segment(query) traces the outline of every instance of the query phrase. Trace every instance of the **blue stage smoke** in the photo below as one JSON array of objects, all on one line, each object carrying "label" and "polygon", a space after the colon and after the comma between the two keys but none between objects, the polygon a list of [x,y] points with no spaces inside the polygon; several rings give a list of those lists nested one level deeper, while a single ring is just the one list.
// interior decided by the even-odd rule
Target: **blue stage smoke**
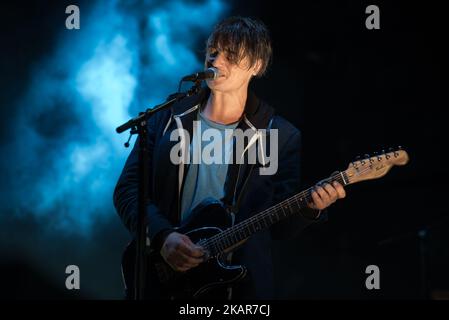
[{"label": "blue stage smoke", "polygon": [[17,105],[17,118],[13,120],[17,135],[7,144],[2,146],[2,166],[8,169],[3,182],[7,186],[2,192],[2,212],[14,212],[20,217],[37,217],[47,231],[57,231],[88,236],[96,222],[117,218],[112,205],[112,192],[129,150],[122,147],[128,136],[115,134],[115,128],[142,110],[164,101],[167,95],[177,90],[178,80],[184,75],[202,68],[201,56],[206,38],[213,26],[222,16],[226,8],[220,0],[200,1],[140,1],[136,2],[102,1],[88,7],[80,7],[82,27],[78,30],[63,30],[57,45],[44,61],[36,62],[27,92]]}]

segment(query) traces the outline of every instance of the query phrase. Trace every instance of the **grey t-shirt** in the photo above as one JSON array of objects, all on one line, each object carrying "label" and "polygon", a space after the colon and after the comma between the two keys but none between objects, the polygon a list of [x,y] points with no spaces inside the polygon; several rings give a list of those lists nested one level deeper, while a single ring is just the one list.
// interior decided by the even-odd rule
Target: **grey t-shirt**
[{"label": "grey t-shirt", "polygon": [[[190,147],[190,163],[184,184],[181,204],[182,220],[186,219],[193,208],[201,202],[204,198],[210,197],[221,199],[224,195],[224,185],[228,168],[228,161],[232,151],[232,132],[237,127],[238,122],[227,125],[223,125],[212,121],[208,119],[199,111],[197,123],[194,123],[194,127],[192,141]],[[196,157],[193,152],[197,152]],[[216,148],[219,144],[221,147]],[[201,144],[201,148],[197,147]]]}]

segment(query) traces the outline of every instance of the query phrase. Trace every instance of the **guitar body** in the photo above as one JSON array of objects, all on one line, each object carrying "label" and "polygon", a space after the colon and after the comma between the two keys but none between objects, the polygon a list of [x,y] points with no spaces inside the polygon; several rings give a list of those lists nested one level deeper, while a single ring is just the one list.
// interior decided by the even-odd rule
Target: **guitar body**
[{"label": "guitar body", "polygon": [[[225,258],[223,254],[212,257],[197,267],[184,272],[176,272],[168,265],[159,253],[150,248],[145,262],[146,268],[145,299],[176,299],[205,298],[210,290],[231,284],[243,278],[246,274],[246,268],[239,265],[232,266],[225,263]],[[231,227],[231,217],[219,201],[208,198],[197,206],[192,212],[184,225],[175,231],[188,235],[194,244],[203,239],[207,239]],[[127,247],[122,258],[122,271],[128,298],[132,298],[134,292],[135,254],[136,248],[134,239]]]}]

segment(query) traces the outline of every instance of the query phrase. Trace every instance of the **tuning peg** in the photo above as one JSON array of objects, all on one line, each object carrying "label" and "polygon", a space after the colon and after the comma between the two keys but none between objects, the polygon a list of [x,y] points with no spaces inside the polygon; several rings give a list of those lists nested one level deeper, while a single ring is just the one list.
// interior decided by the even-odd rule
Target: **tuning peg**
[{"label": "tuning peg", "polygon": [[394,149],[391,147],[388,148],[388,154],[387,152],[386,156],[387,161],[391,156],[390,154],[394,152]]},{"label": "tuning peg", "polygon": [[374,152],[374,156],[377,156],[377,160],[380,161],[382,160],[382,158],[379,154],[378,152]]},{"label": "tuning peg", "polygon": [[399,146],[398,147],[394,152],[394,156],[397,157],[399,156],[399,152],[397,152],[403,149],[401,148],[403,147]]},{"label": "tuning peg", "polygon": [[369,158],[369,154],[365,154],[363,157],[363,159],[361,161],[362,165],[364,165],[366,161],[365,160]]},{"label": "tuning peg", "polygon": [[360,159],[360,156],[356,156],[353,162],[352,163],[353,166],[356,167],[356,161],[357,163]]}]

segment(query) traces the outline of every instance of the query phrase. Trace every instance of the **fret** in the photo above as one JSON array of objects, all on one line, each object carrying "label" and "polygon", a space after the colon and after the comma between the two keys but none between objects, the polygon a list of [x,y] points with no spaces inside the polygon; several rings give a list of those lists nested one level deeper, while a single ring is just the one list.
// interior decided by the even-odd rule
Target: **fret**
[{"label": "fret", "polygon": [[211,245],[212,250],[216,253],[220,252],[220,250],[216,241],[215,237],[213,237],[210,239]]},{"label": "fret", "polygon": [[286,207],[284,206],[286,205],[281,205],[282,212],[285,218],[287,216],[285,212]]},{"label": "fret", "polygon": [[272,212],[268,214],[270,221],[270,223],[274,223],[276,221],[273,221],[273,218],[274,212]]},{"label": "fret", "polygon": [[293,207],[292,208],[292,203],[293,202],[289,201],[287,202],[288,212],[287,216],[288,216],[293,212],[295,211]]},{"label": "fret", "polygon": [[232,238],[234,242],[235,243],[239,242],[238,235],[236,233],[232,233],[232,237],[234,238]]},{"label": "fret", "polygon": [[264,225],[262,224],[263,220],[263,217],[262,216],[257,219],[259,228],[259,230],[263,230],[264,229]]},{"label": "fret", "polygon": [[222,251],[226,248],[226,244],[225,246],[224,240],[221,234],[218,235],[221,237],[218,237],[217,242],[217,243],[219,247],[220,251]]},{"label": "fret", "polygon": [[301,206],[296,196],[294,196],[294,199],[297,206],[298,207],[297,210],[300,210],[301,208]]},{"label": "fret", "polygon": [[254,220],[254,224],[256,227],[256,229],[257,231],[262,230],[262,225],[260,224],[260,220],[256,218]]},{"label": "fret", "polygon": [[224,237],[226,245],[226,247],[230,247],[228,246],[232,245],[232,241],[231,234],[227,231],[224,232]]},{"label": "fret", "polygon": [[239,242],[240,238],[239,237],[239,233],[237,229],[233,232],[232,233],[234,244]]},{"label": "fret", "polygon": [[245,234],[247,237],[251,235],[251,230],[250,232],[249,226],[245,226],[245,230],[244,228],[245,232]]},{"label": "fret", "polygon": [[[253,229],[253,233],[254,232],[258,231],[255,229],[255,225],[251,222],[250,227],[251,225]],[[252,218],[251,219],[252,221]]]},{"label": "fret", "polygon": [[269,217],[265,215],[262,219],[264,223],[264,227],[267,228],[271,225],[270,221],[267,221],[267,220]]},{"label": "fret", "polygon": [[312,200],[311,192],[312,194],[312,189],[308,189],[306,192],[305,200],[308,202],[311,202]]},{"label": "fret", "polygon": [[229,237],[228,233],[225,232],[223,236],[223,240],[225,247],[225,248],[229,247],[231,243]]},{"label": "fret", "polygon": [[222,241],[222,239],[217,239],[217,244],[220,251],[222,251],[226,248]]},{"label": "fret", "polygon": [[255,218],[252,220],[254,220],[253,223],[255,227],[256,231],[256,232],[260,230],[261,228],[260,224],[259,223],[259,219]]},{"label": "fret", "polygon": [[300,197],[299,201],[300,205],[305,206],[306,206],[305,198],[304,197]]},{"label": "fret", "polygon": [[238,233],[238,237],[239,241],[243,240],[245,238],[244,236],[244,232],[243,230],[239,230]]}]

